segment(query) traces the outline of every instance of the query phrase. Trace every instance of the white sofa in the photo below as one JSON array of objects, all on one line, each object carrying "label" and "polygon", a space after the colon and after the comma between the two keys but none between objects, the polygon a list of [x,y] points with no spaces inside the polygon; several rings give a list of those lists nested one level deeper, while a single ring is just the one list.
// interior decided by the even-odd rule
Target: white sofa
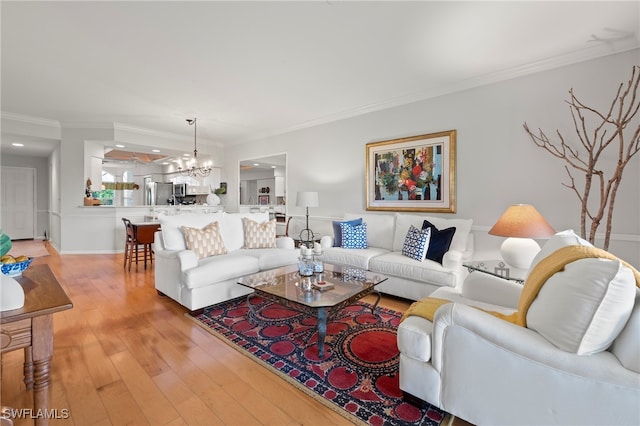
[{"label": "white sofa", "polygon": [[[400,352],[400,387],[407,396],[416,397],[474,424],[515,425],[519,424],[544,425],[640,424],[640,294],[631,271],[618,261],[599,259],[583,259],[573,262],[547,279],[526,313],[526,327],[511,323],[476,308],[509,314],[518,309],[522,285],[479,272],[470,273],[461,289],[441,288],[430,297],[453,301],[437,308],[432,322],[420,316],[408,316],[399,326],[397,339]],[[532,268],[545,257],[561,257],[556,250],[567,245],[589,245],[571,232],[563,232],[549,240],[533,263]]]},{"label": "white sofa", "polygon": [[[325,262],[343,264],[378,272],[387,276],[388,280],[378,285],[377,289],[381,292],[412,300],[417,300],[427,296],[439,287],[460,287],[467,273],[466,269],[462,265],[463,261],[470,260],[473,253],[473,236],[470,232],[472,223],[470,219],[447,218],[405,213],[383,214],[356,214],[350,213],[343,216],[345,221],[361,218],[367,225],[367,249],[354,249],[334,247],[334,236],[323,236],[321,240]],[[411,224],[421,230],[425,218],[440,230],[452,227],[456,228],[450,248],[444,255],[442,264],[428,259],[418,261],[403,255],[402,247]]]},{"label": "white sofa", "polygon": [[[227,213],[219,212],[208,214],[187,214],[170,216],[160,215],[161,230],[156,232],[154,241],[155,261],[155,286],[158,292],[171,298],[187,308],[193,314],[200,312],[204,307],[244,295],[253,291],[237,284],[237,279],[245,275],[290,264],[297,263],[298,253],[291,238],[285,237],[276,238],[276,248],[245,249],[245,238],[242,218],[245,217],[261,224],[269,220],[269,213]],[[201,229],[213,222],[218,222],[222,239],[228,253],[198,259],[194,251],[187,249],[182,226]]]}]

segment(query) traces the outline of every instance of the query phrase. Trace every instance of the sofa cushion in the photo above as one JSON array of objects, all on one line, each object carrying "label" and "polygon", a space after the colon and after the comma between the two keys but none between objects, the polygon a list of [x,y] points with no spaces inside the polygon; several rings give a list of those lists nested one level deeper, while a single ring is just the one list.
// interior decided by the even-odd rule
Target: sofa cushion
[{"label": "sofa cushion", "polygon": [[457,282],[457,276],[455,272],[444,268],[441,264],[427,259],[422,262],[418,262],[403,255],[400,251],[397,252],[391,252],[374,257],[369,262],[369,270],[387,275],[394,276],[435,285],[454,287]]},{"label": "sofa cushion", "polygon": [[442,264],[444,255],[449,251],[451,244],[456,232],[456,228],[452,227],[440,230],[435,225],[431,224],[428,220],[424,220],[422,229],[429,229],[431,232],[431,241],[426,256],[429,259]]},{"label": "sofa cushion", "polygon": [[342,223],[346,223],[352,225],[358,225],[362,224],[362,218],[358,218],[353,220],[347,221],[332,221],[334,239],[333,246],[338,247],[342,247],[342,233],[340,225]]},{"label": "sofa cushion", "polygon": [[168,250],[186,250],[186,244],[182,227],[183,226],[200,229],[215,221],[221,222],[222,218],[222,213],[212,213],[210,214],[193,214],[171,215],[160,214],[158,217],[161,225],[161,230],[164,243],[164,248]]},{"label": "sofa cushion", "polygon": [[560,349],[580,355],[587,355],[599,352],[608,348],[624,327],[632,311],[636,292],[636,284],[632,271],[617,260],[597,258],[585,258],[567,264],[562,271],[555,273],[546,281],[528,310],[526,319],[528,328],[535,330]]},{"label": "sofa cushion", "polygon": [[618,359],[625,368],[640,373],[640,339],[637,337],[640,336],[640,289],[636,289],[636,295],[633,310],[625,326],[612,345],[611,351]]},{"label": "sofa cushion", "polygon": [[267,212],[255,213],[225,213],[222,214],[221,227],[221,232],[223,240],[228,251],[231,252],[239,249],[244,246],[244,229],[242,221],[242,218],[248,218],[258,223],[263,223],[269,221],[269,215]]},{"label": "sofa cushion", "polygon": [[369,247],[366,249],[361,249],[357,250],[338,247],[329,247],[324,249],[323,256],[324,262],[329,263],[343,265],[348,265],[369,270],[369,263],[371,259],[382,254],[388,253],[388,250],[376,247]]},{"label": "sofa cushion", "polygon": [[241,249],[239,253],[257,258],[259,263],[259,267],[261,271],[280,267],[297,263],[298,257],[298,250],[279,248],[266,248],[264,249]]},{"label": "sofa cushion", "polygon": [[219,231],[219,222],[216,221],[208,225],[202,229],[193,228],[182,226],[182,231],[183,229],[187,249],[194,251],[196,255],[199,259],[215,255],[225,254],[227,251]]},{"label": "sofa cushion", "polygon": [[342,243],[341,247],[348,249],[367,249],[367,223],[362,223],[358,225],[352,225],[346,222],[340,223],[340,224],[342,236]]},{"label": "sofa cushion", "polygon": [[403,255],[418,261],[422,261],[426,258],[428,247],[429,249],[431,229],[421,230],[411,225],[407,233],[402,250]]},{"label": "sofa cushion", "polygon": [[222,255],[205,258],[199,261],[198,266],[187,270],[183,272],[183,282],[186,287],[191,289],[205,286],[251,274],[259,271],[259,261],[257,257],[243,255],[240,250]]},{"label": "sofa cushion", "polygon": [[[363,223],[367,223],[367,247],[379,247],[391,252],[395,229],[395,216],[388,214],[373,214],[357,215],[347,213],[344,217],[345,220],[351,220],[359,218],[362,218]],[[408,227],[403,232],[402,241],[398,250],[400,252]]]},{"label": "sofa cushion", "polygon": [[393,237],[393,243],[391,251],[401,251],[404,242],[404,238],[408,229],[412,225],[418,228],[422,228],[424,220],[427,220],[439,229],[444,229],[452,227],[457,228],[451,243],[450,249],[464,253],[467,249],[467,245],[473,221],[471,219],[447,218],[435,217],[424,215],[420,215],[400,213],[396,213],[396,222],[395,233]]},{"label": "sofa cushion", "polygon": [[247,249],[276,248],[276,220],[271,220],[264,223],[259,223],[249,218],[244,217],[242,218],[244,229],[244,248]]}]

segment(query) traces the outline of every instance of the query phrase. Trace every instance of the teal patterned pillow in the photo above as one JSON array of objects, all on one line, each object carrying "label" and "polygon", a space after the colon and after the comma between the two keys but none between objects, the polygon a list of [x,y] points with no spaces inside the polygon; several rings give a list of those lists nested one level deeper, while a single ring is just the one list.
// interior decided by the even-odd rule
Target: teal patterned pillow
[{"label": "teal patterned pillow", "polygon": [[342,248],[357,249],[366,249],[367,247],[366,222],[358,225],[353,225],[346,223],[340,223],[340,225],[342,236]]},{"label": "teal patterned pillow", "polygon": [[427,251],[429,246],[431,231],[430,227],[422,230],[421,230],[412,225],[411,225],[407,233],[402,250],[402,254],[419,261],[423,261],[426,257]]}]

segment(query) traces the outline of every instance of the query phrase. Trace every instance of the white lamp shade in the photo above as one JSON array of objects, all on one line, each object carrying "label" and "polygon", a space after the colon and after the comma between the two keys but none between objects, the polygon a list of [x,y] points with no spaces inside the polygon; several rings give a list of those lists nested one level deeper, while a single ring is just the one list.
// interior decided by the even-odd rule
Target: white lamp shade
[{"label": "white lamp shade", "polygon": [[318,192],[297,192],[296,206],[303,207],[318,207],[319,205],[318,196]]}]

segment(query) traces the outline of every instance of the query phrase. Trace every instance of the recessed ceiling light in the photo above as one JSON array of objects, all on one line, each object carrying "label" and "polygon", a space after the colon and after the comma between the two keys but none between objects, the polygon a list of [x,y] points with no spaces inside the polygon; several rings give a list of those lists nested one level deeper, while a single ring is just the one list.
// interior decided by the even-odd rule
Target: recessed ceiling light
[{"label": "recessed ceiling light", "polygon": [[274,165],[272,165],[271,168],[274,169],[277,167]]},{"label": "recessed ceiling light", "polygon": [[185,153],[184,152],[183,157],[188,157],[191,155],[187,153]]},{"label": "recessed ceiling light", "polygon": [[123,148],[126,146],[122,144],[116,144],[115,146],[118,148]]},{"label": "recessed ceiling light", "polygon": [[164,162],[160,164],[164,165],[168,165],[171,163],[166,162]]},{"label": "recessed ceiling light", "polygon": [[25,145],[21,143],[12,143],[12,146],[21,147],[22,147]]},{"label": "recessed ceiling light", "polygon": [[156,149],[153,149],[152,152],[156,153],[160,153],[160,150]]},{"label": "recessed ceiling light", "polygon": [[261,164],[257,163],[252,164],[255,166],[259,166]]}]

